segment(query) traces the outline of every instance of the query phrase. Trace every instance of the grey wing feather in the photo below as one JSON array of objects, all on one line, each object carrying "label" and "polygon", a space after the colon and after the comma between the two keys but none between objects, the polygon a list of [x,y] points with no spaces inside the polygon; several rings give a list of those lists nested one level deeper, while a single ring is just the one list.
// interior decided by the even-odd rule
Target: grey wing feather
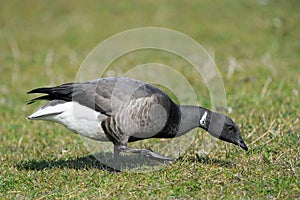
[{"label": "grey wing feather", "polygon": [[67,83],[59,86],[47,88],[38,88],[28,92],[29,93],[43,93],[47,95],[33,99],[30,103],[32,103],[37,100],[55,100],[76,101],[81,104],[89,107],[101,113],[109,115],[116,109],[132,100],[139,99],[145,97],[149,97],[157,95],[164,98],[160,100],[162,104],[166,103],[169,99],[168,96],[161,91],[157,88],[153,86],[134,79],[128,78],[117,78],[112,77],[108,78],[103,78],[87,82],[81,83]]}]

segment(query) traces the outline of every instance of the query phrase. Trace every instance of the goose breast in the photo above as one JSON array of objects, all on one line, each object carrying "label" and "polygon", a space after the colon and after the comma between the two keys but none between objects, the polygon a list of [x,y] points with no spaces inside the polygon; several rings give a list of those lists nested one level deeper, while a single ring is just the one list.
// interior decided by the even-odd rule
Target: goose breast
[{"label": "goose breast", "polygon": [[155,93],[148,97],[142,97],[137,99],[133,99],[119,106],[115,112],[115,118],[116,124],[122,131],[122,132],[128,136],[134,136],[140,138],[149,138],[161,131],[165,126],[168,120],[169,114],[169,110],[170,106],[163,95]]}]

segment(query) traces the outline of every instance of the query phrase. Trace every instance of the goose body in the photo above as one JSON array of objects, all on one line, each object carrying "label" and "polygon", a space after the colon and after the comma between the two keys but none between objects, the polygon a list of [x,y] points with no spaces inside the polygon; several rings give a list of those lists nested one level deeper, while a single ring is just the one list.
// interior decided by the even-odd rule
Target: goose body
[{"label": "goose body", "polygon": [[[127,143],[150,138],[172,138],[180,136],[195,128],[199,127],[207,131],[213,136],[225,141],[235,144],[246,150],[248,149],[244,142],[236,125],[229,117],[198,106],[191,106],[177,105],[170,99],[168,95],[155,86],[130,78],[120,78],[110,77],[79,83],[68,83],[53,87],[38,88],[30,91],[27,93],[42,93],[46,95],[33,99],[28,103],[30,104],[38,100],[46,100],[51,101],[27,118],[31,120],[45,120],[57,122],[65,126],[70,130],[81,135],[97,141],[111,141],[119,151],[136,152],[145,153],[146,149],[131,149],[127,147]],[[160,159],[165,157],[148,150],[148,156]]]}]

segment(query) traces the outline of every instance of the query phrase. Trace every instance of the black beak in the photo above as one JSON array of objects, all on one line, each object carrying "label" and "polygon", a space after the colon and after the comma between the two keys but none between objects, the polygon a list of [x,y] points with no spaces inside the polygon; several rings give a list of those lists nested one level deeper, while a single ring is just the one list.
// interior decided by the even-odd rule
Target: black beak
[{"label": "black beak", "polygon": [[243,149],[247,151],[248,149],[248,148],[244,142],[245,141],[241,140],[238,142],[238,146],[239,146]]}]

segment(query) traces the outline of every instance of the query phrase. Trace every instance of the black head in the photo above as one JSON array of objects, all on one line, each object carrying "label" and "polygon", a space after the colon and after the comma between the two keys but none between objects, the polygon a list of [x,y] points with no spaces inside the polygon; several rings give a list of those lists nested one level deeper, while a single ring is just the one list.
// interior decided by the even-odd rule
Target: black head
[{"label": "black head", "polygon": [[240,130],[239,129],[232,119],[225,115],[218,113],[212,113],[212,114],[208,130],[209,133],[215,137],[219,138],[219,139],[239,146],[243,149],[247,151],[248,149],[241,136]]}]

